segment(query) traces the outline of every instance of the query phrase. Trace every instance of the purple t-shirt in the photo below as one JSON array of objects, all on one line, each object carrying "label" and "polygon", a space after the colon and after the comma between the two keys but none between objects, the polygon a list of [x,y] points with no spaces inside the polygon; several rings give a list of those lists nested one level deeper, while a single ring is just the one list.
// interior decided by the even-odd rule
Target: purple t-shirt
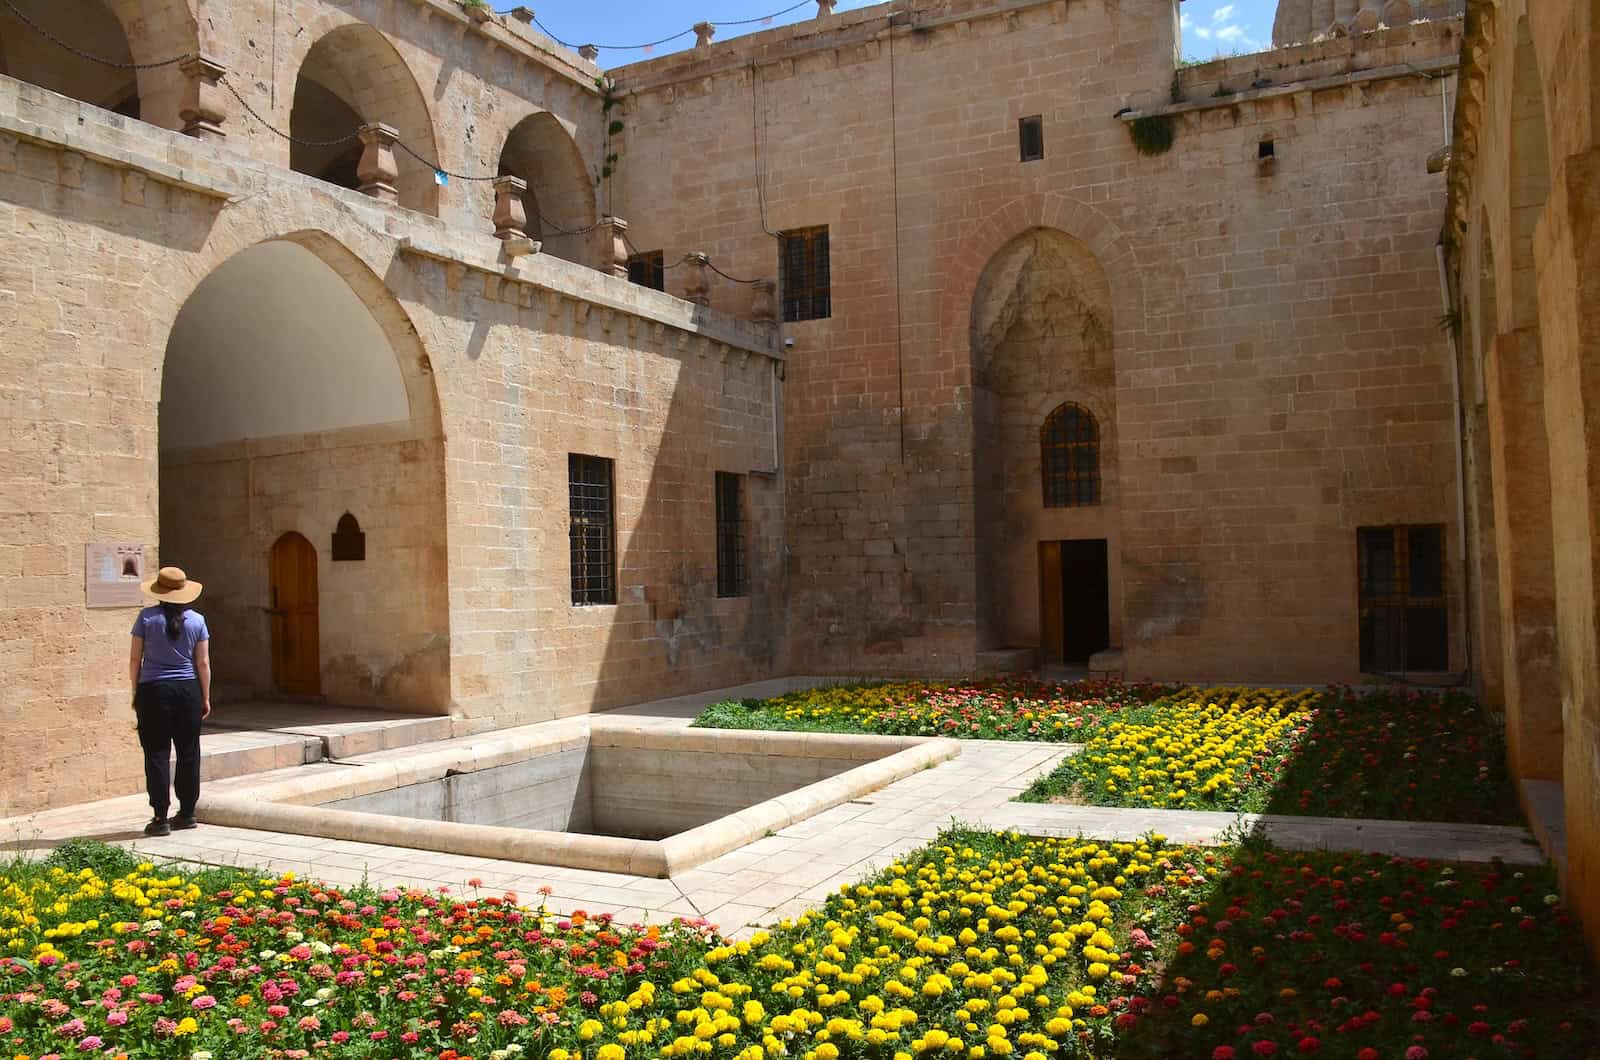
[{"label": "purple t-shirt", "polygon": [[168,638],[165,618],[161,606],[150,606],[141,610],[130,633],[144,640],[139,680],[140,684],[155,681],[195,679],[194,656],[197,644],[209,639],[209,632],[202,614],[191,609],[185,610],[179,635],[175,640]]}]

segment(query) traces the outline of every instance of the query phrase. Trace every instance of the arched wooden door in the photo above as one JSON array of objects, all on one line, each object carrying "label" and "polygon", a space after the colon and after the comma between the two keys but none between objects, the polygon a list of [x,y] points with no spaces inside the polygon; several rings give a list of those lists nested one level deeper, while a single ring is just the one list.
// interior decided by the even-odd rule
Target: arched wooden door
[{"label": "arched wooden door", "polygon": [[306,538],[294,531],[281,536],[273,546],[270,553],[271,643],[274,684],[279,691],[299,695],[320,695],[320,657],[317,558],[315,549]]}]

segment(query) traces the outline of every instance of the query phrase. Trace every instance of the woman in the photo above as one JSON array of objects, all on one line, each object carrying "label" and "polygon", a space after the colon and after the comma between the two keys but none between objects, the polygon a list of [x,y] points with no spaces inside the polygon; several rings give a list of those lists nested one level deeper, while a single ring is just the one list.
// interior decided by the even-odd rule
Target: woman
[{"label": "woman", "polygon": [[[201,594],[202,584],[188,579],[182,568],[163,567],[156,578],[141,583],[142,592],[156,605],[142,609],[131,630],[130,676],[135,686],[133,702],[144,759],[148,796],[154,815],[143,831],[148,836],[166,836],[173,830],[194,828],[200,781],[200,721],[210,713],[210,687],[209,632],[202,616],[187,606]],[[169,821],[169,783],[176,789],[179,813]],[[176,778],[169,777],[169,757],[176,747]]]}]

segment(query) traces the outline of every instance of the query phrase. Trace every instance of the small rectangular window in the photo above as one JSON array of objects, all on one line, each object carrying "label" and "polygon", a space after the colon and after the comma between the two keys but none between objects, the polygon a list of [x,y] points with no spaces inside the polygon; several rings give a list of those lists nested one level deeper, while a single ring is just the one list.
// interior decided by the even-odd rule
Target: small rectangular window
[{"label": "small rectangular window", "polygon": [[616,577],[614,535],[614,463],[611,459],[569,453],[569,540],[571,569],[572,601],[575,605],[614,604],[616,600]]},{"label": "small rectangular window", "polygon": [[1042,116],[1036,115],[1019,119],[1019,133],[1020,161],[1025,162],[1043,159],[1044,155],[1042,124]]},{"label": "small rectangular window", "polygon": [[1263,140],[1258,142],[1258,158],[1263,160],[1275,158],[1275,141],[1270,140]]},{"label": "small rectangular window", "polygon": [[1358,529],[1358,563],[1361,670],[1366,673],[1445,672],[1448,668],[1448,634],[1443,525],[1366,527]]},{"label": "small rectangular window", "polygon": [[657,290],[664,290],[664,256],[661,250],[634,253],[628,257],[628,275],[631,283]]},{"label": "small rectangular window", "polygon": [[717,472],[715,478],[717,587],[718,597],[738,597],[746,594],[745,548],[742,512],[742,478],[737,474]]},{"label": "small rectangular window", "polygon": [[831,314],[829,231],[827,225],[780,232],[780,284],[784,322],[792,322],[828,318]]}]

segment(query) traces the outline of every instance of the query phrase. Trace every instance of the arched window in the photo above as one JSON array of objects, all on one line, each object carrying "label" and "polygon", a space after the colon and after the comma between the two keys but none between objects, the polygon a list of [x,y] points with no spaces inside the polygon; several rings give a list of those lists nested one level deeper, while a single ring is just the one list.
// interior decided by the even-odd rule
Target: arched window
[{"label": "arched window", "polygon": [[1069,402],[1059,406],[1047,418],[1040,433],[1043,497],[1045,507],[1071,507],[1100,504],[1099,437],[1098,426],[1092,414],[1082,406]]}]

